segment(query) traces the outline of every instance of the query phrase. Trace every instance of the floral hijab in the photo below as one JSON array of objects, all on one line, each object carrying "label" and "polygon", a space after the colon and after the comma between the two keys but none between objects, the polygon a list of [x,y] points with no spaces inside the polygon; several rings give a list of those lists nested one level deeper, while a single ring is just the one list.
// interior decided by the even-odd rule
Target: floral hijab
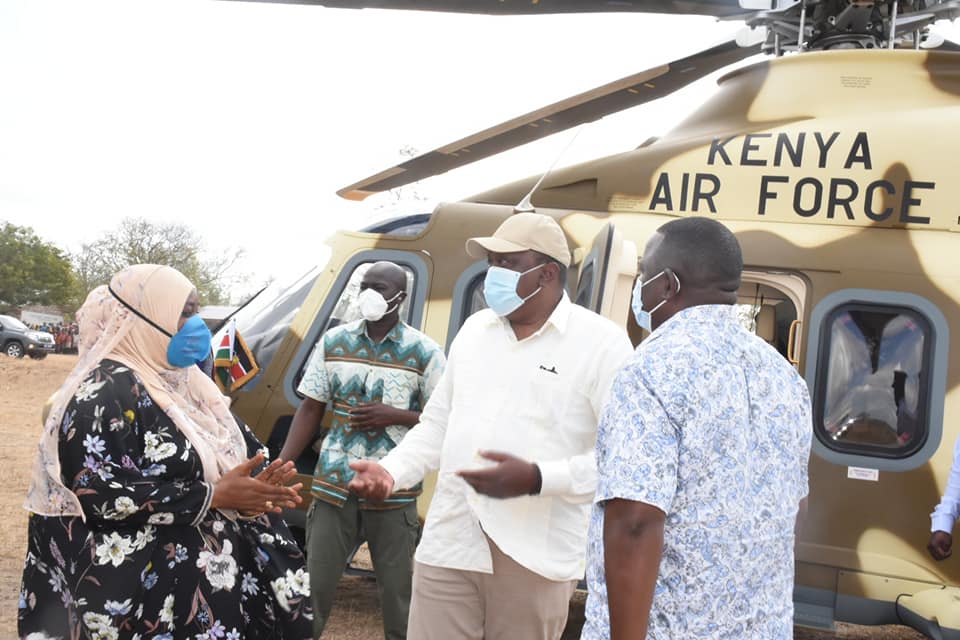
[{"label": "floral hijab", "polygon": [[31,483],[24,506],[31,512],[46,516],[84,516],[77,497],[63,484],[58,453],[60,425],[67,406],[76,395],[88,393],[86,378],[103,359],[111,359],[126,365],[138,376],[156,405],[163,410],[190,442],[202,461],[205,480],[214,484],[222,474],[245,459],[246,449],[242,434],[229,410],[229,402],[219,391],[214,382],[196,366],[176,370],[167,362],[166,353],[170,338],[137,315],[128,306],[174,335],[186,300],[195,287],[174,268],[157,265],[135,265],[118,272],[108,285],[92,290],[77,315],[79,326],[79,361],[55,396],[41,437]]}]

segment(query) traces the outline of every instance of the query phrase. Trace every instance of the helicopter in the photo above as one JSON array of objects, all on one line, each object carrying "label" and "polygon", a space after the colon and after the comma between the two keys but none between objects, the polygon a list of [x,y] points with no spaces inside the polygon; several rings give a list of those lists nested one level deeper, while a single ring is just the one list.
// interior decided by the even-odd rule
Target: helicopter
[{"label": "helicopter", "polygon": [[[481,0],[382,0],[378,2],[316,0],[302,3],[332,7],[437,10],[499,15],[605,11],[698,14],[743,21],[745,29],[737,39],[632,75],[518,117],[413,158],[341,189],[338,194],[353,201],[424,179],[618,111],[659,99],[717,70],[735,67],[719,80],[716,92],[670,132],[628,151],[535,175],[415,214],[332,235],[328,262],[273,298],[261,301],[238,321],[264,371],[258,379],[234,393],[234,408],[272,448],[279,448],[300,399],[295,389],[316,341],[328,327],[354,319],[359,280],[365,268],[377,260],[392,260],[407,270],[409,296],[402,310],[404,320],[448,347],[464,319],[481,307],[485,263],[472,261],[462,249],[465,238],[490,234],[508,215],[533,210],[555,217],[564,229],[575,258],[568,284],[571,300],[623,324],[635,345],[645,337],[629,311],[640,250],[661,224],[681,215],[711,215],[733,230],[742,246],[745,264],[738,306],[742,320],[797,368],[810,386],[814,417],[808,510],[797,528],[795,616],[798,625],[829,628],[838,621],[869,625],[904,623],[933,638],[960,638],[960,565],[934,562],[926,552],[930,513],[945,489],[960,425],[960,348],[950,334],[960,327],[960,263],[953,254],[960,225],[960,188],[947,157],[960,136],[960,47],[935,33],[933,22],[960,16],[958,1],[890,0],[801,0],[794,2],[699,0],[537,1]],[[740,68],[735,65],[760,52],[769,58]],[[312,473],[310,456],[296,462],[301,473]],[[420,507],[424,514],[432,490],[428,479]]]}]

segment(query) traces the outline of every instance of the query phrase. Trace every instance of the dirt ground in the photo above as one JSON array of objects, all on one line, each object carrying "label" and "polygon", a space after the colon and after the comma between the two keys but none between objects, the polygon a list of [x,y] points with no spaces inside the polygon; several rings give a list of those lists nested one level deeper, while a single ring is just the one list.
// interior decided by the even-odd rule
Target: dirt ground
[{"label": "dirt ground", "polygon": [[[52,355],[44,360],[15,360],[0,356],[0,455],[5,464],[0,465],[0,590],[0,639],[16,638],[16,617],[20,578],[26,542],[26,513],[21,507],[27,487],[40,431],[40,413],[44,402],[60,385],[76,362],[76,356]],[[336,640],[377,640],[382,637],[375,581],[367,577],[347,576],[342,580],[333,612],[324,637]],[[795,630],[795,640],[824,640],[840,638],[848,640],[922,640],[923,636],[903,627],[868,628],[851,625],[839,625],[834,633],[800,629]],[[583,594],[577,594],[571,604],[570,622],[562,640],[576,640],[583,617]]]}]

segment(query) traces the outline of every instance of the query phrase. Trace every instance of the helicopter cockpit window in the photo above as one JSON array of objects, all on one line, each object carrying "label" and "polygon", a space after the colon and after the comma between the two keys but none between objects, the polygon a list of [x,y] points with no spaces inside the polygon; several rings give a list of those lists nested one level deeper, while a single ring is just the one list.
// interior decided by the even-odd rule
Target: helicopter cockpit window
[{"label": "helicopter cockpit window", "polygon": [[[247,306],[239,310],[234,316],[247,344],[250,348],[260,369],[265,372],[276,353],[293,320],[313,286],[320,272],[320,267],[316,267],[288,287],[273,283],[263,291]],[[241,392],[248,392],[254,389],[263,377],[259,375],[241,389]],[[215,343],[219,345],[219,340],[222,335],[219,331]]]},{"label": "helicopter cockpit window", "polygon": [[[318,335],[323,335],[326,331],[340,324],[348,323],[361,318],[357,302],[360,291],[360,284],[366,272],[374,262],[365,262],[356,266],[339,297],[328,320]],[[400,306],[400,317],[409,324],[413,324],[411,320],[411,302],[415,279],[413,270],[406,265],[400,264],[406,275],[408,296]],[[296,377],[294,386],[296,387],[303,375],[306,365],[311,359],[316,346],[314,345]]]},{"label": "helicopter cockpit window", "polygon": [[924,316],[910,309],[860,304],[848,304],[836,308],[826,318],[823,327],[827,343],[822,347],[819,368],[827,374],[821,377],[814,398],[815,432],[827,447],[838,451],[892,458],[907,457],[922,447],[928,435],[927,412],[930,378],[931,326]]}]

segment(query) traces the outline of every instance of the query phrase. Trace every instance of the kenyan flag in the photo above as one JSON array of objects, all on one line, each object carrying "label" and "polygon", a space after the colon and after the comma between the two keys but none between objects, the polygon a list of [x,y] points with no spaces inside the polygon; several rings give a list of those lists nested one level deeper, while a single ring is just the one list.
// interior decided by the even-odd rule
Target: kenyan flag
[{"label": "kenyan flag", "polygon": [[223,393],[228,394],[238,389],[250,380],[258,373],[259,369],[251,352],[236,328],[235,320],[232,320],[229,325],[214,356],[214,379]]}]

